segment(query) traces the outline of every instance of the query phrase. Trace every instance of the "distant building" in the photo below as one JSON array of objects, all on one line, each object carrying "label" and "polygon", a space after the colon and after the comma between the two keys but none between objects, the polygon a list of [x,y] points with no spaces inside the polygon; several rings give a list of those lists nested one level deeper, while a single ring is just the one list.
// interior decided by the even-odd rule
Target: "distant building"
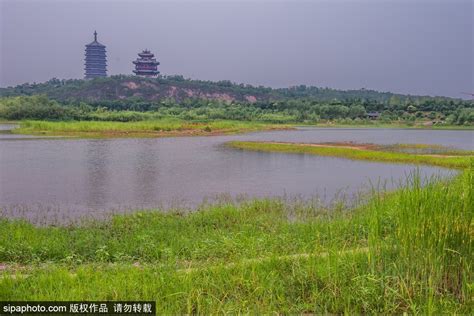
[{"label": "distant building", "polygon": [[97,41],[97,33],[95,30],[94,35],[94,41],[86,46],[85,53],[85,78],[90,79],[100,77],[107,77],[106,52],[106,46],[105,46]]},{"label": "distant building", "polygon": [[160,63],[154,58],[154,54],[152,53],[148,50],[144,50],[143,52],[138,54],[139,58],[138,58],[132,63],[135,64],[135,70],[132,71],[137,75],[147,77],[152,77],[156,76],[160,73],[157,69],[157,67]]}]

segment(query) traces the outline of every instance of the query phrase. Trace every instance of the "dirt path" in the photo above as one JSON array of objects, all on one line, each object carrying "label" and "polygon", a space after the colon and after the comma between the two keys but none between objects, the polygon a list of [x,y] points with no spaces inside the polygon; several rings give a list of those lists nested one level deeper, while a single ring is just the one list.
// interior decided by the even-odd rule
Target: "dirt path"
[{"label": "dirt path", "polygon": [[[272,256],[257,258],[244,259],[240,261],[221,264],[206,265],[202,266],[176,269],[176,272],[186,274],[206,270],[210,270],[218,268],[230,269],[231,268],[241,266],[245,267],[254,264],[269,262],[273,260],[281,260],[285,261],[290,260],[295,260],[303,258],[324,258],[329,256],[331,252],[321,252],[319,253],[304,253],[279,256]],[[9,265],[0,263],[0,280],[5,278],[16,279],[24,279],[34,275],[34,268],[32,269],[27,265],[21,265],[15,264]],[[360,247],[360,248],[338,251],[333,254],[338,255],[347,255],[363,253],[367,253],[370,249],[367,247]],[[137,262],[129,265],[131,267],[141,269],[149,265],[141,265]],[[72,278],[77,275],[74,271],[69,273]],[[113,264],[105,264],[108,267],[115,265]],[[39,268],[47,268],[47,266],[39,266]],[[150,265],[151,266],[157,266],[155,265]]]},{"label": "dirt path", "polygon": [[[219,265],[215,265],[206,267],[202,267],[179,269],[176,271],[181,272],[188,273],[195,272],[201,270],[205,270],[220,267],[226,268],[230,268],[238,266],[245,266],[253,264],[260,263],[268,262],[274,260],[291,260],[303,258],[310,258],[315,257],[324,258],[329,256],[330,252],[322,252],[320,253],[304,253],[288,255],[280,256],[274,256],[258,258],[245,259],[239,262],[233,262],[225,264]],[[352,254],[365,253],[369,251],[369,247],[362,247],[354,249],[339,251],[334,254],[341,255]]]}]

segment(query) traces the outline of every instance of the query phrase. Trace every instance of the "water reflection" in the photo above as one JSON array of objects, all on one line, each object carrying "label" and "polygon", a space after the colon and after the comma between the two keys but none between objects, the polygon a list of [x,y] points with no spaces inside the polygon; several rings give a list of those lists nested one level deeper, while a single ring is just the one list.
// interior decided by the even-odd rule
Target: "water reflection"
[{"label": "water reflection", "polygon": [[106,204],[108,197],[108,189],[110,186],[109,169],[110,142],[107,140],[93,140],[86,143],[85,153],[86,157],[86,164],[84,170],[87,176],[85,188],[87,193],[85,201],[88,208],[97,209]]},{"label": "water reflection", "polygon": [[153,199],[160,199],[159,192],[160,192],[158,183],[159,171],[159,155],[158,153],[159,149],[155,148],[155,144],[154,139],[146,139],[138,149],[136,153],[136,157],[134,177],[135,186],[133,187],[135,200],[142,202],[141,208],[153,202]]}]

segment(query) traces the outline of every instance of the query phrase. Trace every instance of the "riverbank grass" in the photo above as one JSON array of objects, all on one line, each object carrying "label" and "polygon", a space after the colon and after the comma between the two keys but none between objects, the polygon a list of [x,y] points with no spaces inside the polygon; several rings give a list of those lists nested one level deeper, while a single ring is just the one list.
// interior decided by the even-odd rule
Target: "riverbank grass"
[{"label": "riverbank grass", "polygon": [[254,122],[219,120],[209,121],[187,121],[175,118],[164,118],[160,119],[147,121],[129,122],[89,121],[21,121],[18,128],[13,130],[13,133],[54,136],[89,137],[149,137],[172,136],[202,136],[224,134],[230,134],[275,129],[286,129],[290,127],[283,125],[277,125]]},{"label": "riverbank grass", "polygon": [[403,151],[411,148],[420,150],[421,149],[432,148],[428,145],[413,145],[403,144],[384,146],[379,146],[371,144],[335,143],[310,144],[298,143],[263,142],[233,141],[226,144],[230,147],[245,150],[271,152],[276,152],[306,154],[310,154],[322,156],[336,157],[356,160],[375,161],[380,162],[412,164],[424,164],[449,168],[462,169],[468,168],[474,158],[474,151],[449,150],[439,151],[435,154],[428,153],[426,154],[413,154]]},{"label": "riverbank grass", "polygon": [[37,227],[22,221],[2,220],[0,228],[0,258],[3,263],[0,282],[0,300],[144,299],[157,301],[159,313],[268,312],[309,313],[469,313],[472,309],[472,262],[473,180],[472,171],[467,171],[451,182],[439,181],[422,184],[418,177],[411,178],[407,186],[392,194],[375,193],[368,203],[350,212],[346,210],[324,212],[309,205],[294,205],[278,200],[249,201],[241,205],[228,205],[213,206],[185,216],[176,213],[142,212],[131,215],[115,216],[111,221],[68,227]]},{"label": "riverbank grass", "polygon": [[357,125],[345,124],[347,125],[323,124],[285,124],[260,121],[205,120],[203,121],[188,121],[175,117],[163,117],[165,118],[128,122],[106,121],[41,121],[27,120],[16,122],[20,126],[12,131],[13,133],[34,135],[41,136],[62,136],[88,138],[141,137],[184,136],[203,136],[227,134],[234,134],[270,130],[278,130],[293,129],[298,126],[332,128],[420,128],[431,129],[435,128],[446,129],[468,129],[473,127],[457,126],[433,126],[429,127],[421,125],[416,125],[412,126],[397,122],[393,123],[378,123]]},{"label": "riverbank grass", "polygon": [[316,123],[300,124],[296,124],[299,126],[304,126],[326,128],[372,128],[395,129],[413,129],[436,130],[474,130],[474,124],[467,125],[439,124],[432,124],[428,121],[418,121],[410,122],[394,120],[392,121],[381,121],[379,120],[365,121],[361,123],[355,122],[340,122],[336,121],[321,121]]}]

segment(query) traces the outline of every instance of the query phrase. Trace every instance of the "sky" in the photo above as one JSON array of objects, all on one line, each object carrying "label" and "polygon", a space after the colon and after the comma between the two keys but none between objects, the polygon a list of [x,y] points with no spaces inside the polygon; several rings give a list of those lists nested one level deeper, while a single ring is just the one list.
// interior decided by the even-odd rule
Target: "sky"
[{"label": "sky", "polygon": [[61,79],[83,78],[84,46],[93,40],[93,32],[97,29],[99,42],[107,46],[108,74],[132,74],[133,62],[140,50],[150,49],[161,63],[159,69],[162,74],[179,74],[189,78],[207,80],[230,80],[235,82],[274,87],[284,87],[302,84],[341,89],[358,89],[362,88],[410,94],[464,97],[460,92],[474,92],[474,43],[473,0],[291,0],[284,1],[258,0],[231,0],[209,1],[190,0],[160,1],[130,0],[126,1],[100,0],[0,0],[0,87],[30,82],[43,82],[54,77]]}]

